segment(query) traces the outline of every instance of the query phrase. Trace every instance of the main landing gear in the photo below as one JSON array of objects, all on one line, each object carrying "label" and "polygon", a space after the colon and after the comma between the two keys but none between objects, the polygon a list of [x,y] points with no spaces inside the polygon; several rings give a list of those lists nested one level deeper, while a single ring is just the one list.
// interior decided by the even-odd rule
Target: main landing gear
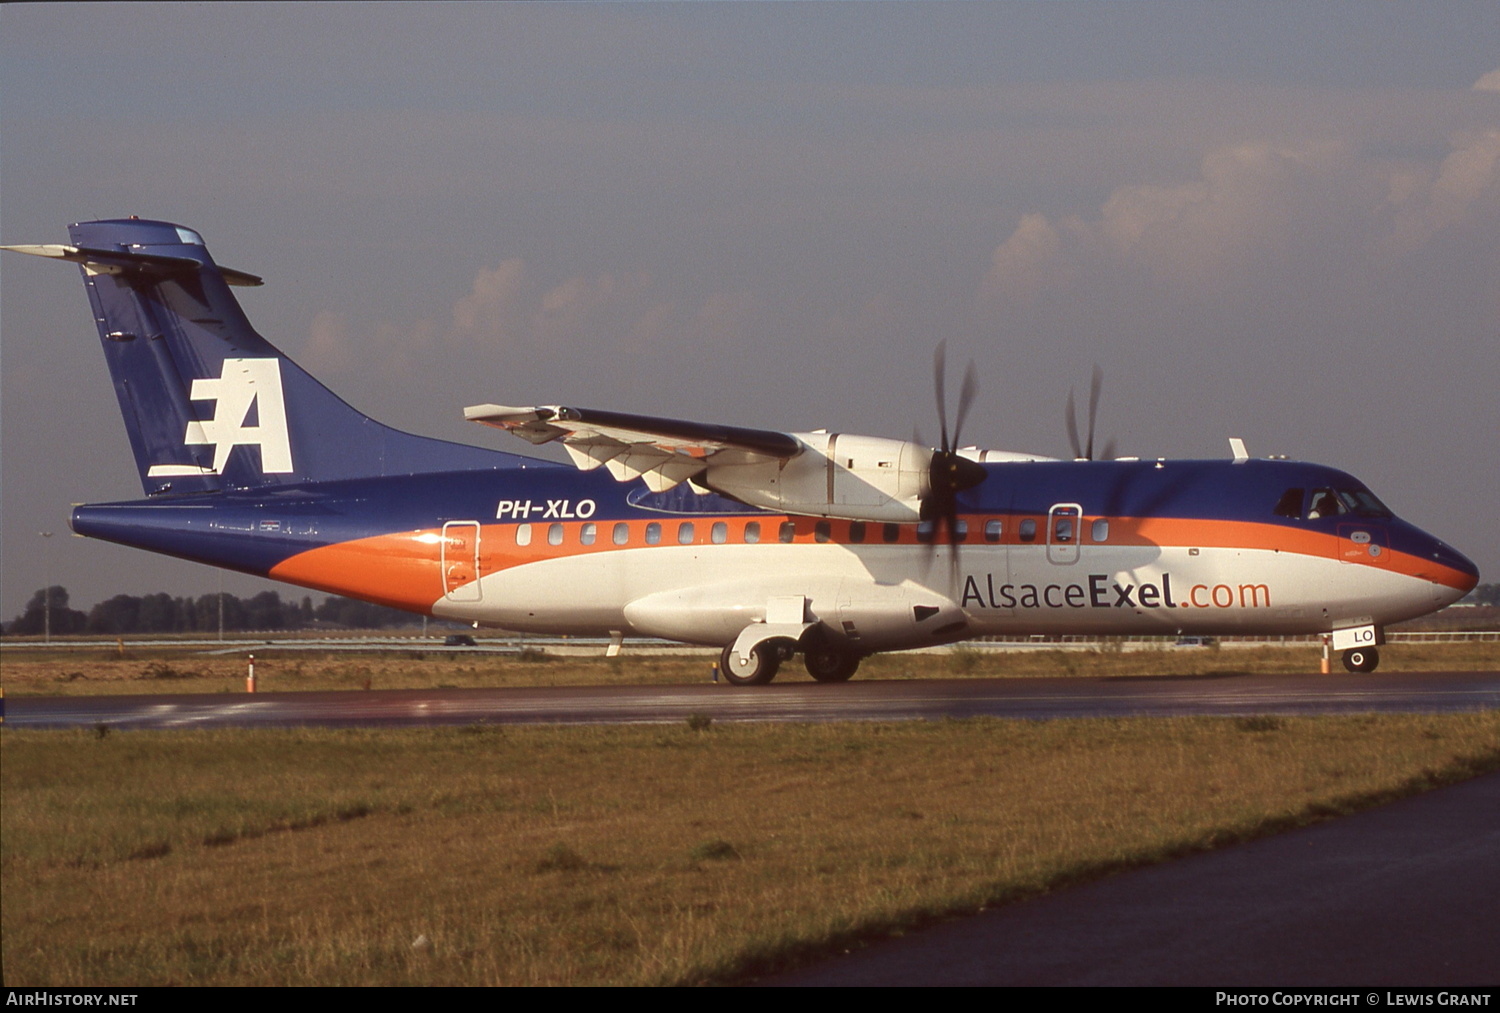
[{"label": "main landing gear", "polygon": [[1379,661],[1378,651],[1372,647],[1363,647],[1346,650],[1342,653],[1342,662],[1347,671],[1353,673],[1367,673],[1375,670]]},{"label": "main landing gear", "polygon": [[826,683],[836,683],[848,681],[858,668],[861,659],[858,655],[833,648],[815,648],[804,652],[804,664],[808,672],[816,681]]},{"label": "main landing gear", "polygon": [[[721,653],[719,669],[728,683],[736,686],[765,685],[773,680],[783,662],[790,659],[796,652],[796,644],[790,640],[770,640],[761,642],[751,649],[749,659],[742,661],[732,645],[726,646]],[[804,651],[804,663],[809,674],[818,682],[829,683],[846,682],[858,668],[861,659],[859,655],[831,648],[819,647]]]}]

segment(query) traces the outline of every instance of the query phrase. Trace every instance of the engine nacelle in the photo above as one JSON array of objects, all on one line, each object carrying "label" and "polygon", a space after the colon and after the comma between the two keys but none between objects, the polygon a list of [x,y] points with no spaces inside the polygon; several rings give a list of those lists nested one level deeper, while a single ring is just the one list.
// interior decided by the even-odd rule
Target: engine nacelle
[{"label": "engine nacelle", "polygon": [[772,460],[740,465],[711,465],[702,479],[707,486],[752,505],[795,514],[883,522],[910,523],[918,520],[922,500],[929,492],[932,450],[915,443],[853,434],[819,432],[791,434],[804,446],[802,452],[787,460]]}]

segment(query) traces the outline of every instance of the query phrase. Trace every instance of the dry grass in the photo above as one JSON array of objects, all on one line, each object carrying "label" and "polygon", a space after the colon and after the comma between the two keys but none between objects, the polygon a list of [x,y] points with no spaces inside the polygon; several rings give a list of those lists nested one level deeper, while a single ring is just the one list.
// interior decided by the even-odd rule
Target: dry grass
[{"label": "dry grass", "polygon": [[17,732],[0,733],[3,756],[3,969],[5,984],[676,984],[734,980],[852,942],[1118,869],[1273,831],[1500,765],[1500,714],[1473,715],[1024,722],[983,720],[871,725],[475,728],[413,731]]},{"label": "dry grass", "polygon": [[[282,651],[256,649],[256,671],[262,691],[467,688],[570,685],[677,684],[708,681],[714,656],[630,655],[614,659],[544,655],[504,656],[457,650],[369,653]],[[1238,673],[1317,673],[1319,650],[1311,644],[1285,647],[1135,650],[990,650],[961,646],[946,654],[902,653],[879,655],[865,661],[857,678],[989,677],[1179,675]],[[69,695],[214,692],[244,692],[245,656],[202,655],[196,648],[132,648],[127,642],[123,655],[111,645],[95,651],[8,651],[4,656],[4,687],[10,695]],[[1382,649],[1381,672],[1469,670],[1492,670],[1500,666],[1500,642],[1470,642],[1451,644],[1399,644]],[[807,681],[806,674],[796,662],[784,666],[779,681]]]}]

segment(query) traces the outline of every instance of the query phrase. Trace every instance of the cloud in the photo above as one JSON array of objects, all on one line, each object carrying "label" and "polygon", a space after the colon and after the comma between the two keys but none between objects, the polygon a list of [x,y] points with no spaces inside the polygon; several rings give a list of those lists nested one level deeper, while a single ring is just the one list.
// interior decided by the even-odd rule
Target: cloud
[{"label": "cloud", "polygon": [[1202,157],[1198,178],[1174,184],[1129,184],[1115,188],[1093,216],[1067,215],[1053,220],[1039,213],[1026,213],[1010,236],[996,248],[978,294],[982,306],[1002,297],[1026,303],[1110,276],[1191,301],[1216,300],[1279,283],[1299,286],[1355,277],[1358,264],[1391,267],[1390,258],[1413,255],[1453,228],[1476,229],[1500,236],[1500,129],[1454,134],[1442,162],[1375,157],[1337,140],[1291,146],[1252,142],[1220,146]]},{"label": "cloud", "polygon": [[1043,289],[1056,284],[1066,284],[1069,267],[1063,256],[1063,240],[1057,230],[1041,213],[1030,213],[1023,216],[1014,233],[994,251],[990,269],[981,285],[981,299],[987,301],[1002,299],[1009,301],[1029,302],[1035,299]]},{"label": "cloud", "polygon": [[1472,90],[1477,91],[1483,91],[1500,92],[1500,69],[1496,69],[1480,77],[1472,86]]},{"label": "cloud", "polygon": [[688,342],[733,340],[750,326],[753,304],[747,292],[713,293],[688,303],[664,295],[649,272],[633,271],[575,275],[544,289],[521,258],[512,258],[495,267],[479,269],[469,292],[452,307],[452,342],[476,350],[528,349],[612,351],[646,355]]},{"label": "cloud", "polygon": [[1500,222],[1500,129],[1459,134],[1453,139],[1452,149],[1434,173],[1402,176],[1394,179],[1390,201],[1396,218],[1382,247],[1395,255],[1406,255],[1433,241],[1444,230],[1488,222]]},{"label": "cloud", "polygon": [[477,273],[469,293],[455,302],[452,312],[453,329],[460,334],[473,335],[484,334],[500,342],[514,336],[521,329],[524,316],[524,305],[531,295],[531,287],[522,258],[511,258],[492,268],[481,268]]},{"label": "cloud", "polygon": [[344,370],[354,362],[348,334],[348,318],[346,313],[325,310],[317,313],[313,318],[309,331],[309,338],[300,355],[303,364],[312,372],[336,372]]}]

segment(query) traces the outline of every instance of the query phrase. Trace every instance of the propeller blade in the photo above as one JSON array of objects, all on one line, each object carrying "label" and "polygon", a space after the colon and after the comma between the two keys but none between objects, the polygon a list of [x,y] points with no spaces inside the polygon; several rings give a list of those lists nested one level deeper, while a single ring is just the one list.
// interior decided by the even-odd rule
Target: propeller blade
[{"label": "propeller blade", "polygon": [[1074,390],[1070,387],[1067,401],[1066,418],[1067,430],[1071,449],[1075,460],[1083,457],[1077,426]]},{"label": "propeller blade", "polygon": [[1088,436],[1086,454],[1087,460],[1094,460],[1094,453],[1093,453],[1097,413],[1102,386],[1102,370],[1096,362],[1093,368],[1091,380],[1088,421]]},{"label": "propeller blade", "polygon": [[[960,389],[958,406],[951,435],[948,425],[946,395],[946,341],[940,341],[934,352],[934,390],[940,428],[940,443],[932,452],[928,468],[928,491],[919,508],[920,521],[928,527],[924,539],[929,566],[939,543],[946,541],[952,548],[949,558],[951,581],[957,582],[960,522],[957,494],[981,483],[986,475],[983,466],[960,455],[957,450],[963,425],[978,393],[977,370],[972,360],[967,365]],[[919,432],[914,427],[914,443],[923,444]]]},{"label": "propeller blade", "polygon": [[955,450],[962,446],[960,435],[966,416],[978,392],[978,384],[975,365],[971,359],[966,367],[960,393],[960,398],[953,433],[953,444],[951,449]]},{"label": "propeller blade", "polygon": [[941,440],[939,449],[946,452],[950,449],[946,419],[945,375],[946,371],[945,355],[946,349],[946,340],[939,342],[935,351],[934,362],[934,382]]}]

